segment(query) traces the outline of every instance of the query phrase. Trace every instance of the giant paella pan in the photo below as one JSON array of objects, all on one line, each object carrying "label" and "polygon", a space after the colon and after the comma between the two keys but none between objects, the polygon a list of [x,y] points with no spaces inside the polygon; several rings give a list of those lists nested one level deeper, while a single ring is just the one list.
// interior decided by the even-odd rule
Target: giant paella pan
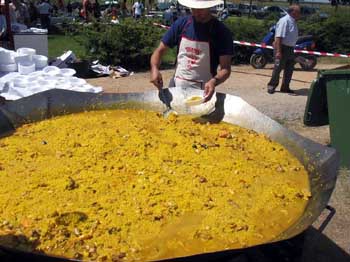
[{"label": "giant paella pan", "polygon": [[[0,179],[5,186],[1,195],[0,245],[3,249],[45,256],[58,256],[64,259],[92,260],[137,261],[169,259],[229,250],[243,250],[252,246],[276,242],[294,237],[309,227],[325,208],[335,186],[338,163],[338,157],[334,149],[323,146],[290,131],[257,110],[238,97],[227,94],[219,94],[209,102],[195,107],[187,107],[184,102],[188,97],[200,95],[199,89],[172,88],[172,106],[181,116],[164,119],[161,113],[164,108],[157,91],[149,91],[142,93],[108,94],[90,94],[60,90],[52,90],[7,103],[0,108],[0,151],[5,156],[0,157]],[[95,164],[102,158],[106,159],[113,150],[114,137],[120,140],[119,148],[136,138],[137,142],[133,146],[148,152],[147,161],[135,162],[144,155],[138,151],[123,151],[126,162],[119,158],[112,158],[113,165],[95,165],[87,162],[71,165],[81,147],[89,147],[89,151],[81,151],[83,155],[93,155]],[[273,157],[280,156],[282,160],[270,163],[260,162],[246,172],[242,168],[245,162],[251,162],[257,156],[269,161],[264,147],[258,156],[249,146],[255,144],[245,140],[251,137],[272,143]],[[243,152],[243,161],[221,158],[220,147]],[[98,128],[105,138],[101,140],[94,134],[85,134],[85,126],[91,125],[93,119],[106,126]],[[288,179],[304,170],[306,179],[302,189],[292,188]],[[47,160],[39,169],[33,164],[42,152],[58,159],[59,168]],[[71,123],[81,137],[80,143],[70,140],[74,132],[62,128]],[[65,137],[59,145],[50,136],[62,129]],[[278,182],[277,176],[267,178],[271,168],[285,178],[287,182]],[[22,135],[26,140],[13,149],[8,139],[15,140]],[[174,128],[187,139],[178,141],[167,128]],[[85,123],[77,121],[74,116],[85,116],[87,111],[98,112],[93,116],[89,114]],[[121,174],[130,174],[117,182],[107,176],[114,177],[116,169]],[[286,203],[302,203],[298,213]],[[32,133],[39,133],[40,145],[36,145]],[[73,152],[59,148],[66,145],[77,150]],[[108,123],[120,120],[118,126],[108,127]],[[225,182],[216,179],[231,173]],[[60,186],[69,197],[61,198]],[[107,129],[113,129],[113,137],[107,137]],[[218,161],[208,158],[208,152],[212,152]],[[113,120],[105,121],[104,116],[113,114]],[[164,137],[155,147],[154,138]],[[93,211],[93,216],[85,208],[86,202]],[[22,201],[32,200],[31,205],[23,206]],[[186,129],[193,121],[196,125],[194,129]],[[220,124],[202,124],[221,120]],[[205,137],[211,133],[218,135],[214,138]],[[264,199],[265,195],[271,195],[274,200]],[[89,141],[97,141],[92,149]],[[162,159],[159,167],[154,159]],[[190,147],[180,148],[189,141]],[[239,138],[236,134],[244,134],[246,138]],[[224,162],[224,166],[218,166],[215,162]],[[134,162],[138,170],[130,168]],[[199,163],[191,162],[198,156]],[[151,167],[143,164],[151,161]],[[102,150],[95,154],[96,147]],[[285,160],[290,156],[296,160]],[[180,171],[187,176],[177,175]],[[34,149],[45,147],[44,151]],[[30,161],[24,161],[27,154]],[[90,179],[90,185],[83,184]],[[101,182],[103,188],[96,188]],[[241,194],[247,192],[247,199]],[[242,208],[242,201],[248,203]],[[7,158],[9,165],[3,163]],[[190,171],[185,168],[192,165]],[[50,177],[53,172],[57,177]],[[99,177],[91,178],[96,173]],[[101,238],[96,237],[98,231]]]}]

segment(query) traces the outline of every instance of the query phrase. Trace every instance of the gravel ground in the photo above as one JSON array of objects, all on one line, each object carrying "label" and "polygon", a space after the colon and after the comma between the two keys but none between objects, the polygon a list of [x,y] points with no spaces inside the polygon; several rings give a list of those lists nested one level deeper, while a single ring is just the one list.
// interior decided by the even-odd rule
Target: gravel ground
[{"label": "gravel ground", "polygon": [[[232,67],[232,73],[230,78],[217,89],[217,90],[239,96],[265,114],[281,123],[288,128],[308,138],[324,145],[328,145],[330,141],[329,130],[328,126],[318,127],[305,127],[302,122],[309,88],[312,81],[316,78],[318,69],[332,69],[337,68],[341,65],[331,65],[319,64],[317,70],[309,72],[302,71],[296,67],[290,87],[297,93],[293,95],[277,92],[272,95],[267,94],[266,85],[271,75],[272,65],[268,66],[264,69],[256,70],[249,66],[236,66]],[[326,210],[309,230],[306,239],[306,246],[303,261],[334,261],[341,262],[350,261],[350,172],[347,170],[342,170],[339,174],[336,188],[333,194],[329,204],[335,209],[336,213],[322,233],[317,230],[325,220],[329,212]],[[108,77],[92,79],[88,80],[92,84],[102,86],[106,92],[141,92],[145,90],[154,88],[149,81],[149,72],[135,74],[125,78],[113,79]],[[173,70],[162,70],[164,80],[166,84],[173,74]]]}]

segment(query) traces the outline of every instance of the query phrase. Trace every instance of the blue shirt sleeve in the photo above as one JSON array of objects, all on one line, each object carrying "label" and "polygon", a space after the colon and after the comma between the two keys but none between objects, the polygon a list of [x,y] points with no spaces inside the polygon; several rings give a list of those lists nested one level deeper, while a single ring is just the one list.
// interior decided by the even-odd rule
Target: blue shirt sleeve
[{"label": "blue shirt sleeve", "polygon": [[161,41],[167,46],[171,48],[172,48],[178,45],[180,40],[182,31],[185,24],[186,24],[188,17],[183,17],[185,18],[181,18],[175,21],[167,32],[166,32]]},{"label": "blue shirt sleeve", "polygon": [[231,31],[223,24],[219,27],[220,29],[217,35],[218,37],[218,42],[217,40],[218,45],[217,50],[219,56],[228,55],[233,55],[234,51],[233,44],[233,37]]}]

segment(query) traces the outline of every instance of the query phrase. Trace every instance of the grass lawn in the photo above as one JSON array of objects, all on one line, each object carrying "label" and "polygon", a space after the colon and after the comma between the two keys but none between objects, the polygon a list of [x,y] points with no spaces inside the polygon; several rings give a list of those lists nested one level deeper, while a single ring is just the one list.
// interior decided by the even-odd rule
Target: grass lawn
[{"label": "grass lawn", "polygon": [[69,36],[61,35],[49,35],[48,38],[48,49],[49,56],[50,58],[54,58],[63,54],[63,52],[70,50],[73,51],[76,56],[79,57],[83,55],[85,51],[83,47],[73,38]]}]

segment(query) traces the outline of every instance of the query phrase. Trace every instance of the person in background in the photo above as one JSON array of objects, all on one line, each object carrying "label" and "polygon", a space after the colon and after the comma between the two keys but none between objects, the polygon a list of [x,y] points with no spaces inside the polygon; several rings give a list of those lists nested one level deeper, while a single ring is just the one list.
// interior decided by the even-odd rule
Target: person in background
[{"label": "person in background", "polygon": [[52,7],[49,2],[48,0],[44,0],[39,4],[37,5],[37,9],[39,13],[41,25],[42,28],[49,30],[50,24],[50,14],[52,11]]},{"label": "person in background", "polygon": [[123,0],[121,4],[121,14],[122,16],[126,16],[130,13],[129,12],[126,5],[126,0]]},{"label": "person in background", "polygon": [[92,5],[93,12],[95,19],[99,19],[101,16],[100,4],[99,4],[98,0],[95,0],[95,1]]},{"label": "person in background", "polygon": [[30,19],[28,6],[26,2],[23,1],[25,0],[20,0],[22,1],[18,2],[18,22],[27,25],[29,25]]},{"label": "person in background", "polygon": [[331,4],[335,9],[336,12],[338,8],[338,0],[329,0],[331,1]]},{"label": "person in background", "polygon": [[36,6],[35,8],[34,2],[31,1],[29,4],[28,13],[29,11],[29,21],[31,25],[32,26],[36,26],[38,16],[38,12]]},{"label": "person in background", "polygon": [[58,7],[56,3],[53,3],[52,6],[52,15],[55,16],[58,14],[59,7]]},{"label": "person in background", "polygon": [[85,21],[88,22],[90,21],[93,13],[92,5],[90,1],[91,0],[83,0],[83,4],[81,12],[81,14]]},{"label": "person in background", "polygon": [[118,18],[118,6],[116,4],[112,4],[110,7],[105,10],[105,16],[107,16],[112,20],[117,20]]},{"label": "person in background", "polygon": [[[5,40],[7,27],[6,20],[6,18],[3,11],[3,6],[0,6],[0,41]],[[1,100],[1,96],[0,98]]]},{"label": "person in background", "polygon": [[[163,37],[159,46],[153,53],[150,61],[151,69],[151,74],[150,81],[160,90],[163,86],[163,80],[159,68],[162,58],[169,48],[177,47],[177,63],[173,82],[168,86],[191,87],[199,89],[204,89],[204,97],[205,101],[209,101],[213,95],[217,86],[229,78],[231,71],[231,61],[233,53],[233,39],[232,34],[226,26],[211,15],[210,8],[223,3],[222,0],[209,1],[205,0],[179,0],[179,3],[192,9],[192,15],[180,18],[175,22]],[[224,94],[217,94],[217,102],[223,104]]]},{"label": "person in background", "polygon": [[137,0],[134,4],[132,8],[133,10],[133,16],[135,19],[139,19],[142,15],[142,11],[144,7],[142,3]]},{"label": "person in background", "polygon": [[73,10],[71,2],[72,1],[68,1],[66,8],[68,14],[71,15],[73,11]]},{"label": "person in background", "polygon": [[17,8],[14,2],[12,1],[10,1],[9,4],[9,8],[10,18],[11,24],[17,23],[17,16],[16,11],[17,13]]},{"label": "person in background", "polygon": [[272,95],[279,84],[280,73],[284,69],[282,84],[280,91],[286,93],[294,93],[294,91],[290,89],[290,81],[291,81],[294,69],[295,59],[294,50],[298,37],[298,32],[297,21],[300,17],[300,7],[297,5],[291,5],[288,9],[288,14],[281,18],[278,22],[276,26],[274,46],[274,58],[275,62],[274,67],[271,78],[269,82],[267,88],[267,92]]},{"label": "person in background", "polygon": [[175,8],[174,6],[170,6],[163,14],[164,24],[168,26],[172,24],[174,21],[174,14]]}]

